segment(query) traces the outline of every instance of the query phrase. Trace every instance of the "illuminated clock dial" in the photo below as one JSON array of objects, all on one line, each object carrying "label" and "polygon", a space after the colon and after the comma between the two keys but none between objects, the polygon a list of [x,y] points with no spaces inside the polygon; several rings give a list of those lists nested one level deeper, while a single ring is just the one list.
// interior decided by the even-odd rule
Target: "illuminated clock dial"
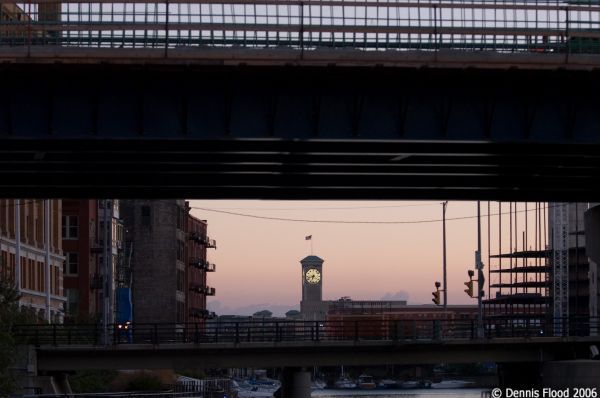
[{"label": "illuminated clock dial", "polygon": [[321,275],[319,271],[317,269],[311,268],[306,271],[305,275],[305,279],[308,283],[315,284],[319,283],[321,279]]}]

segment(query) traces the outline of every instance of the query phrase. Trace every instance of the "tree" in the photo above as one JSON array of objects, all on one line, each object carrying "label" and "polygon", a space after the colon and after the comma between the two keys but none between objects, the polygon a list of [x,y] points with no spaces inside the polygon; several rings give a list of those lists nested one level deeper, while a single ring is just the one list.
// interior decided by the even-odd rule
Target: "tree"
[{"label": "tree", "polygon": [[19,296],[16,290],[9,281],[3,278],[0,282],[0,396],[7,396],[14,391],[16,387],[15,382],[8,370],[13,363],[16,355],[16,344],[11,332],[15,323],[19,317],[19,305],[18,307]]},{"label": "tree", "polygon": [[272,312],[268,310],[264,309],[266,310],[259,311],[254,313],[253,316],[254,317],[265,318],[269,318],[272,316]]},{"label": "tree", "polygon": [[30,323],[33,321],[30,314],[20,310],[19,305],[20,296],[14,285],[12,278],[7,278],[3,270],[2,264],[0,264],[0,303],[0,396],[7,396],[15,391],[17,387],[16,383],[9,370],[16,358],[16,341],[13,333],[15,325],[22,323]]}]

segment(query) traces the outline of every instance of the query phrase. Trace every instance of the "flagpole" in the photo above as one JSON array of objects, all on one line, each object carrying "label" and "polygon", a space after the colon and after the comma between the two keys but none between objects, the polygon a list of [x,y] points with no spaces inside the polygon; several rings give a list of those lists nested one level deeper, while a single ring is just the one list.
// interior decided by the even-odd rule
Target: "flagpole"
[{"label": "flagpole", "polygon": [[313,244],[312,235],[309,235],[305,237],[305,240],[310,240],[311,251],[311,255],[313,255]]}]

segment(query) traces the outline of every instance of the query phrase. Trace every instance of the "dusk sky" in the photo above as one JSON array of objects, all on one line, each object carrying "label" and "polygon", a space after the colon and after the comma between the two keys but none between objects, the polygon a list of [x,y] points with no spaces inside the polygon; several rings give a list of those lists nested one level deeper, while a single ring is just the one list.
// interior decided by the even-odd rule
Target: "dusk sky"
[{"label": "dusk sky", "polygon": [[[301,295],[301,267],[298,261],[310,253],[310,241],[305,240],[306,235],[313,235],[314,254],[324,259],[323,299],[337,299],[343,296],[364,300],[393,299],[408,299],[410,304],[430,304],[435,280],[442,281],[442,202],[384,201],[203,201],[194,200],[190,203],[193,208],[192,214],[208,221],[209,236],[217,241],[217,250],[209,250],[209,260],[217,264],[217,272],[208,275],[208,284],[216,288],[217,295],[209,300],[209,307],[221,314],[250,314],[259,309],[270,308],[277,316],[292,308],[298,308]],[[447,251],[449,304],[476,304],[476,300],[468,297],[464,292],[463,282],[467,280],[467,269],[474,268],[474,253],[477,243],[477,229],[476,218],[457,220],[451,218],[477,216],[476,202],[457,202],[449,202],[447,213]],[[314,223],[260,219],[196,209],[204,208],[265,217],[312,220],[371,221],[385,222],[398,221],[441,220],[417,224],[370,224]],[[487,217],[483,217],[482,232],[483,260],[487,263]],[[482,202],[482,215],[487,214],[487,202]],[[493,202],[491,214],[497,213],[498,204]],[[534,213],[529,212],[530,226],[534,223]],[[491,225],[494,232],[498,231],[495,220]],[[508,204],[504,204],[503,211],[508,211]],[[493,238],[492,245],[497,245],[497,240]],[[520,223],[525,218],[520,214]]]}]

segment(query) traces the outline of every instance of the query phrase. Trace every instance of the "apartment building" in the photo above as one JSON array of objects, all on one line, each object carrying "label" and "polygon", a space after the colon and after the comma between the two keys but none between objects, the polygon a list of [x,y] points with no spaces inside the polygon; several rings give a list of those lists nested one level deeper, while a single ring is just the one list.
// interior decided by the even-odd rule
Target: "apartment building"
[{"label": "apartment building", "polygon": [[64,307],[66,300],[63,289],[63,268],[65,261],[62,251],[62,235],[76,230],[79,226],[62,224],[62,200],[16,199],[0,199],[0,265],[2,269],[0,278],[11,280],[21,294],[20,305],[27,308],[41,319],[50,322],[62,322],[64,317]]}]

